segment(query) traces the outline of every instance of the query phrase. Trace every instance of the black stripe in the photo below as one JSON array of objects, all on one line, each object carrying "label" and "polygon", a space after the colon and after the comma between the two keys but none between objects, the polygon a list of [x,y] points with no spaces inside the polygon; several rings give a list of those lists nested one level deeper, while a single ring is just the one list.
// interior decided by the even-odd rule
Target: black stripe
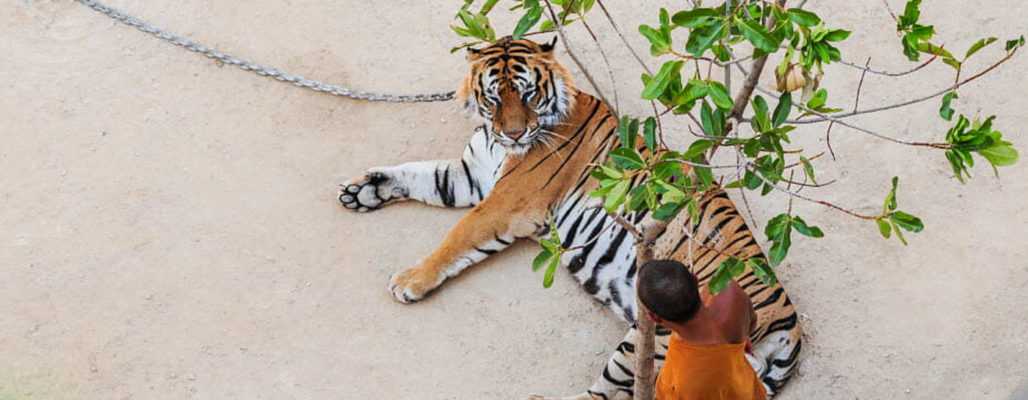
[{"label": "black stripe", "polygon": [[473,246],[475,250],[484,254],[489,255],[494,254],[498,252],[498,250],[490,249],[483,249],[476,246]]},{"label": "black stripe", "polygon": [[512,242],[505,240],[498,236],[498,234],[494,233],[495,240],[506,246],[510,245]]},{"label": "black stripe", "polygon": [[562,248],[569,248],[574,242],[574,240],[578,233],[579,226],[583,219],[584,214],[580,214],[578,218],[576,218],[574,222],[571,226],[562,244]]},{"label": "black stripe", "polygon": [[[575,138],[586,128],[588,124],[587,122],[593,119],[597,111],[598,111],[600,102],[598,100],[590,98],[593,103],[593,107],[588,117],[584,119],[585,123],[583,123],[571,138]],[[571,140],[566,141],[546,155],[527,171],[530,172],[537,168],[541,164],[552,156],[571,143]],[[579,145],[584,138],[584,137],[579,139]]]},{"label": "black stripe", "polygon": [[453,207],[455,203],[454,188],[450,181],[450,171],[448,167],[444,167],[443,186],[446,190],[445,192],[440,192],[441,198],[444,204],[449,207]]},{"label": "black stripe", "polygon": [[758,310],[762,308],[772,304],[778,301],[778,300],[784,292],[784,290],[780,285],[771,295],[759,304],[754,305],[754,310]]},{"label": "black stripe", "polygon": [[482,200],[483,198],[481,190],[477,184],[473,181],[471,172],[465,160],[461,159],[461,163],[463,168],[466,175],[467,183],[469,187],[469,197],[474,195],[477,189],[479,200]]},{"label": "black stripe", "polygon": [[789,330],[793,329],[796,325],[797,321],[797,317],[794,311],[788,317],[779,320],[773,323],[768,327],[767,331],[764,336],[766,336],[774,332],[785,330]]},{"label": "black stripe", "polygon": [[574,201],[570,205],[566,207],[567,211],[557,219],[557,226],[561,226],[570,215],[574,212],[576,207],[578,203],[584,196],[580,195],[576,195],[575,192],[571,192],[575,197]]},{"label": "black stripe", "polygon": [[604,253],[597,262],[592,271],[592,276],[589,280],[597,280],[599,272],[604,269],[604,267],[610,264],[615,258],[619,249],[626,238],[628,234],[627,230],[622,228],[615,238],[610,244]]},{"label": "black stripe", "polygon": [[[606,220],[604,217],[594,228],[587,237],[591,242],[577,255],[572,260],[568,267],[569,272],[575,274],[581,270],[585,266],[585,262],[599,241],[598,239],[594,240],[602,231],[605,226]],[[604,212],[599,209],[594,209],[594,216]]]},{"label": "black stripe", "polygon": [[611,359],[611,362],[621,370],[621,372],[631,378],[634,378],[634,372],[628,368],[623,365],[615,359]]},{"label": "black stripe", "polygon": [[[550,184],[555,179],[559,172],[563,170],[567,163],[572,159],[574,155],[580,147],[581,144],[586,141],[587,137],[586,136],[582,136],[570,153],[565,157],[560,165],[547,181],[543,186],[543,189]],[[598,130],[602,128],[611,115],[607,113],[598,123],[596,127],[588,136],[593,136]]]},{"label": "black stripe", "polygon": [[797,340],[795,345],[788,358],[784,359],[778,359],[772,360],[772,365],[781,368],[792,366],[795,362],[801,349],[802,345],[802,340]]},{"label": "black stripe", "polygon": [[605,368],[603,372],[603,378],[609,382],[617,386],[627,387],[631,387],[634,383],[634,379],[624,380],[625,381],[615,379],[609,372],[608,368]]},{"label": "black stripe", "polygon": [[609,400],[609,398],[606,394],[598,392],[590,391],[592,390],[587,390],[587,393],[594,397],[599,396],[597,397],[601,397],[604,400]]}]

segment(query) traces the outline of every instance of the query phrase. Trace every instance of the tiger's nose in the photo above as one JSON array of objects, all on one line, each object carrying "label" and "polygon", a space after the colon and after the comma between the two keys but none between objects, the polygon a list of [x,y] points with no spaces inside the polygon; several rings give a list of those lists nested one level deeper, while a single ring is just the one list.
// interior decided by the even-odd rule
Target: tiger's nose
[{"label": "tiger's nose", "polygon": [[516,140],[517,140],[525,134],[527,133],[528,129],[526,128],[527,129],[517,130],[505,130],[503,131],[503,135],[511,139]]}]

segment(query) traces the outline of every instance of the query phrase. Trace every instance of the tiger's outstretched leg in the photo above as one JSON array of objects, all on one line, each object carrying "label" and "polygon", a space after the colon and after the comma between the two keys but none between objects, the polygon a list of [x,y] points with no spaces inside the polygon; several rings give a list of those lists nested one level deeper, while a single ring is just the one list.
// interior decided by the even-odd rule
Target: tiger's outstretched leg
[{"label": "tiger's outstretched leg", "polygon": [[514,242],[516,238],[531,236],[545,221],[544,211],[534,212],[532,208],[518,211],[515,205],[524,203],[525,199],[511,196],[499,196],[493,195],[486,198],[460,219],[454,228],[447,234],[442,243],[433,253],[415,266],[395,274],[391,277],[388,289],[397,301],[404,303],[413,303],[423,298],[447,279],[455,276],[465,269],[504,249]]},{"label": "tiger's outstretched leg", "polygon": [[345,208],[359,212],[366,212],[378,209],[390,203],[411,199],[438,206],[451,207],[468,207],[480,203],[492,188],[496,178],[496,173],[503,161],[506,151],[479,127],[459,159],[411,162],[389,167],[378,167],[370,169],[360,176],[341,185],[337,198]]}]

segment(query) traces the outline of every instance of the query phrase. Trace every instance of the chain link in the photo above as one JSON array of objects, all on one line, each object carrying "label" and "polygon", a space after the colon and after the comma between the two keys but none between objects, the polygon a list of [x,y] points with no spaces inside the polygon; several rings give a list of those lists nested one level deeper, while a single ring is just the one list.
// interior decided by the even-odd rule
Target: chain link
[{"label": "chain link", "polygon": [[138,18],[132,16],[94,0],[76,0],[81,4],[124,24],[135,28],[143,32],[151,34],[160,39],[228,65],[232,65],[244,70],[266,77],[289,83],[299,87],[347,98],[375,102],[411,103],[418,102],[436,102],[452,100],[454,96],[454,92],[408,95],[394,95],[359,91],[306,78],[299,75],[293,75],[277,69],[241,59],[154,26]]}]

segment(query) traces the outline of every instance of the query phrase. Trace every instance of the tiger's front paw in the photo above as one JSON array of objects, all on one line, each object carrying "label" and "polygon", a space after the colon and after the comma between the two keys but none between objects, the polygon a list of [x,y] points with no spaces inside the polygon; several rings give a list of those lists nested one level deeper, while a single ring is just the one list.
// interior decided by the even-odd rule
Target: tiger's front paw
[{"label": "tiger's front paw", "polygon": [[442,281],[436,273],[420,268],[415,267],[393,274],[390,278],[388,289],[396,301],[405,304],[409,304],[414,303],[422,299],[431,291],[440,285]]},{"label": "tiger's front paw", "polygon": [[378,209],[388,203],[399,200],[406,199],[409,193],[406,188],[402,187],[391,175],[381,170],[371,169],[366,173],[341,185],[338,195],[338,199],[345,208],[359,212],[366,212]]}]

